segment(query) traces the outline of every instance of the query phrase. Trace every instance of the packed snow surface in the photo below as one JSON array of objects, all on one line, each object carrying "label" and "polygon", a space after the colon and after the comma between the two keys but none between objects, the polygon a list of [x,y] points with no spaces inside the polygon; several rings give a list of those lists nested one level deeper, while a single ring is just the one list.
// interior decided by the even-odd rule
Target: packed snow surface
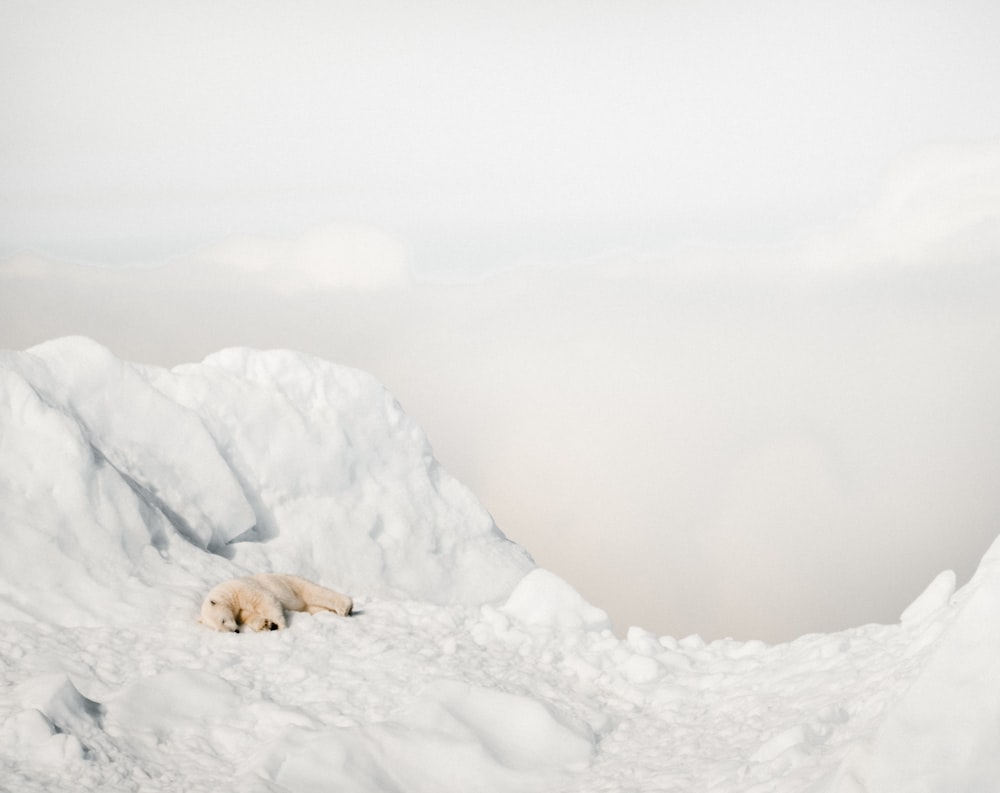
[{"label": "packed snow surface", "polygon": [[[0,617],[0,788],[12,791],[330,791],[444,793],[451,791],[798,791],[839,793],[997,790],[1000,778],[1000,545],[988,552],[975,578],[960,590],[948,571],[933,581],[894,625],[870,625],[832,635],[810,635],[783,645],[662,637],[632,626],[623,640],[612,633],[606,614],[504,537],[472,494],[439,467],[423,434],[385,390],[367,374],[294,353],[224,350],[199,363],[168,370],[122,362],[94,342],[75,337],[0,356]],[[291,614],[288,631],[222,635],[196,623],[206,590],[229,577],[267,571],[296,573],[355,597],[355,616]]]}]

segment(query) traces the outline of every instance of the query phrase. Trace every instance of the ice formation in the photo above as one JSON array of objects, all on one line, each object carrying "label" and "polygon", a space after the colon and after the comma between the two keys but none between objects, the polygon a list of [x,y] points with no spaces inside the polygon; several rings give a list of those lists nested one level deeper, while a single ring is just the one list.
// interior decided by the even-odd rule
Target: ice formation
[{"label": "ice formation", "polygon": [[[941,574],[894,625],[870,625],[779,645],[657,636],[633,626],[622,640],[611,631],[606,615],[504,537],[472,494],[437,465],[425,435],[371,376],[296,353],[231,349],[171,370],[123,362],[92,341],[71,337],[0,357],[0,616],[0,788],[12,790],[361,791],[788,791],[843,793],[995,789],[1000,779],[1000,548],[990,550],[973,580],[957,591],[953,574]],[[355,596],[356,617],[291,615],[289,630],[263,634],[216,634],[196,624],[199,600],[211,585],[231,576],[260,571],[295,572]]]}]

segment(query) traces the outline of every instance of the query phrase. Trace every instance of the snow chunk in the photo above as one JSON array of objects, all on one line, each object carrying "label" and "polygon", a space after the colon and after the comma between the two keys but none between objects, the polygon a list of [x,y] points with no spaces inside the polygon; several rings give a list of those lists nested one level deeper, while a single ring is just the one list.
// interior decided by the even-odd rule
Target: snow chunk
[{"label": "snow chunk", "polygon": [[63,673],[53,673],[26,680],[17,690],[18,699],[23,707],[40,712],[54,725],[62,729],[67,729],[80,720],[96,720],[100,714],[100,706],[82,695],[70,679]]},{"label": "snow chunk", "polygon": [[748,759],[753,763],[764,763],[772,761],[784,754],[806,743],[808,736],[805,728],[801,725],[797,725],[774,736],[761,745]]},{"label": "snow chunk", "polygon": [[[918,678],[888,714],[869,746],[857,747],[844,761],[829,789],[833,793],[860,793],[864,791],[911,791],[915,793],[949,790],[994,790],[1000,775],[1000,689],[1000,619],[1000,540],[996,540],[987,553],[972,580],[956,599],[956,611]],[[916,614],[927,610],[921,601],[938,608],[950,599],[951,578],[942,573],[929,588],[930,593],[918,597]]]},{"label": "snow chunk", "polygon": [[910,625],[921,621],[932,614],[948,605],[955,592],[956,586],[956,576],[953,570],[946,570],[939,573],[926,588],[902,613],[900,620],[904,625]]},{"label": "snow chunk", "polygon": [[199,418],[168,399],[149,385],[142,369],[119,360],[105,348],[86,338],[67,338],[46,343],[0,361],[21,374],[46,404],[74,420],[96,456],[105,460],[146,499],[171,516],[175,525],[187,538],[201,547],[218,548],[253,526],[255,517],[240,487]]},{"label": "snow chunk", "polygon": [[650,657],[639,655],[631,655],[620,668],[622,673],[631,683],[639,685],[646,684],[656,680],[662,675],[662,668],[656,660]]},{"label": "snow chunk", "polygon": [[21,707],[12,718],[0,722],[0,745],[31,765],[53,767],[76,767],[86,758],[87,752],[77,733],[85,733],[100,723],[101,709],[99,704],[84,697],[64,673],[51,673],[28,679],[16,688],[14,698]]},{"label": "snow chunk", "polygon": [[135,489],[103,456],[96,454],[79,423],[43,400],[21,373],[0,366],[0,502],[5,549],[0,555],[0,617],[10,621],[34,618],[57,624],[102,624],[113,613],[124,620],[142,618],[141,577],[154,566],[165,583],[172,579],[160,554],[168,550],[172,528],[162,513],[140,500]]},{"label": "snow chunk", "polygon": [[529,625],[565,630],[597,631],[611,628],[611,622],[606,612],[590,604],[569,584],[552,572],[538,567],[524,577],[501,608],[502,612]]},{"label": "snow chunk", "polygon": [[68,766],[72,767],[85,759],[86,751],[76,736],[59,731],[42,713],[36,710],[26,710],[0,724],[0,745],[4,746],[5,753],[26,761],[30,764],[53,767]]}]

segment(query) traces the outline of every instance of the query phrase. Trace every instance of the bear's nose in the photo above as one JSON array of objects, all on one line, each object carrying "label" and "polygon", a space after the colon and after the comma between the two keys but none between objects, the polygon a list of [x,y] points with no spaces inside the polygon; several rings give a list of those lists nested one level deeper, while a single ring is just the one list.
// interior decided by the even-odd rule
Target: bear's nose
[{"label": "bear's nose", "polygon": [[277,624],[271,621],[269,629],[272,631],[277,630],[278,628]]}]

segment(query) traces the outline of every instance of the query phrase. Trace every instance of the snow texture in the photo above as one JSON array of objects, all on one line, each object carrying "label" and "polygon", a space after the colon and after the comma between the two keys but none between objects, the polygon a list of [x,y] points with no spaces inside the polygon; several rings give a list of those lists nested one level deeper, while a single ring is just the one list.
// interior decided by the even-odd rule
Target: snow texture
[{"label": "snow texture", "polygon": [[[0,356],[0,617],[0,789],[14,791],[333,791],[443,793],[450,791],[787,791],[853,793],[996,790],[1000,777],[1000,543],[989,550],[973,580],[959,590],[950,571],[938,576],[895,625],[868,625],[833,635],[808,635],[783,645],[657,636],[636,626],[616,638],[605,614],[503,536],[473,495],[438,466],[425,437],[382,386],[366,374],[295,353],[228,350],[171,371],[123,362],[90,340],[72,337]],[[354,596],[356,616],[290,614],[288,631],[220,635],[196,623],[201,598],[211,586],[229,577],[261,571],[293,572]]]}]

